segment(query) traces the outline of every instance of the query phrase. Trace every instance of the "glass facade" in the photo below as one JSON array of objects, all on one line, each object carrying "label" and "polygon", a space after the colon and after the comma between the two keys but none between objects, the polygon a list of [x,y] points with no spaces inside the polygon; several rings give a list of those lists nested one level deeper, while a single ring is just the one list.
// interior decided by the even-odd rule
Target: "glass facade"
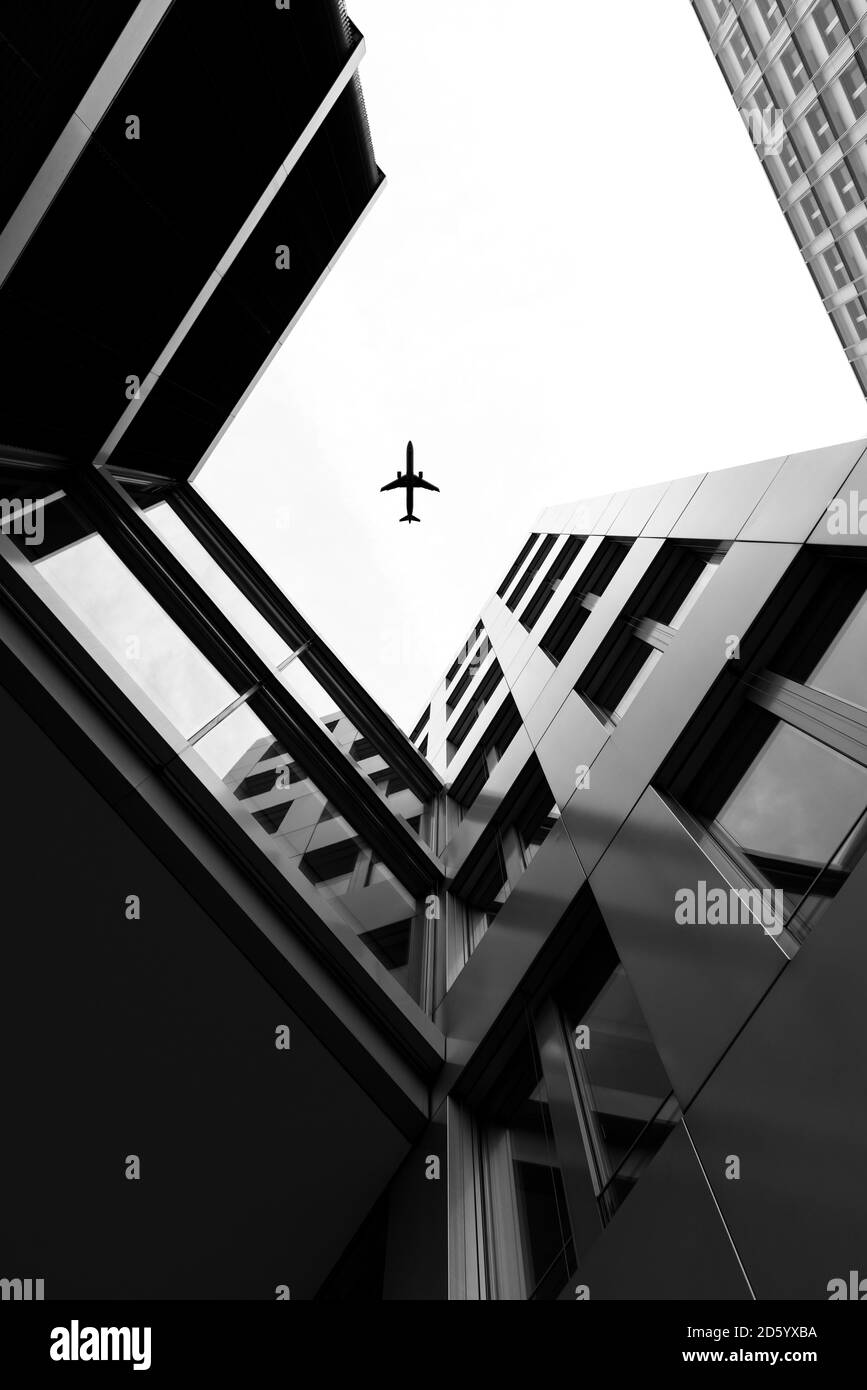
[{"label": "glass facade", "polygon": [[237,693],[133,574],[101,535],[91,532],[86,519],[63,497],[48,504],[44,510],[44,538],[34,547],[11,527],[7,534],[42,579],[97,642],[111,663],[135,684],[185,739],[194,735],[237,698]]},{"label": "glass facade", "polygon": [[594,926],[577,960],[553,988],[534,1000],[515,1029],[511,1052],[498,1072],[493,1068],[488,1095],[476,1109],[486,1210],[486,1227],[493,1296],[538,1301],[556,1301],[680,1119],[680,1109],[633,990],[593,904],[582,903]]},{"label": "glass facade", "polygon": [[[304,768],[304,753],[274,732],[281,687],[303,701],[312,694],[317,705],[334,703],[299,659],[305,643],[294,649],[167,502],[135,511],[148,525],[136,544],[119,538],[116,549],[97,528],[87,490],[76,500],[61,494],[39,506],[39,525],[25,529],[12,511],[1,525],[10,545],[26,560],[35,591],[89,649],[108,676],[128,691],[144,717],[165,716],[177,736],[178,754],[209,789],[226,788],[223,803],[256,845],[293,885],[301,879],[313,887],[402,986],[418,998],[428,931],[421,899],[406,887],[357,827],[366,815],[344,791],[340,809]],[[349,720],[336,710],[322,721],[337,753],[342,748],[392,815],[416,835],[429,833],[427,805]],[[215,604],[227,623],[225,643],[215,641],[211,625],[195,604],[199,590]],[[147,543],[151,532],[183,567],[180,580],[156,579],[162,556]],[[245,676],[242,655],[232,650],[235,634],[264,663],[257,679]]]}]

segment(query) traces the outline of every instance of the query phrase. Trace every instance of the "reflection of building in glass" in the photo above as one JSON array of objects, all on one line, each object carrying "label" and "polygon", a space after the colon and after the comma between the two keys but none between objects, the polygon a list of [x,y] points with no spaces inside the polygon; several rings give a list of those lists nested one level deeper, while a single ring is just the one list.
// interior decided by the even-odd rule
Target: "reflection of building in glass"
[{"label": "reflection of building in glass", "polygon": [[862,388],[867,390],[867,49],[867,0],[815,0],[811,3],[786,4],[781,0],[692,0],[695,9],[793,233]]},{"label": "reflection of building in glass", "polygon": [[[269,1299],[286,1286],[294,1299],[826,1299],[829,1277],[859,1266],[867,1240],[861,1197],[867,1118],[852,1101],[867,1063],[863,1010],[867,800],[867,452],[863,441],[546,510],[406,736],[202,499],[190,478],[380,187],[355,71],[362,46],[340,3],[321,0],[237,25],[215,13],[204,29],[184,6],[111,6],[54,62],[22,19],[10,71],[23,112],[34,70],[45,87],[44,123],[23,121],[7,164],[21,204],[1,238],[0,308],[15,346],[0,468],[9,504],[0,507],[0,693],[8,800],[0,1020],[19,1064],[3,1076],[8,1128],[0,1175],[17,1200],[3,1221],[9,1269],[39,1269],[52,1297]],[[232,90],[222,141],[187,160],[178,125],[219,89]],[[146,1178],[135,1190],[118,1178],[133,1142]],[[165,73],[192,51],[191,83],[175,92]],[[117,134],[131,108],[142,112],[142,147]],[[132,364],[144,363],[144,391],[116,400]],[[112,54],[85,102],[86,130],[70,104]],[[292,277],[274,267],[273,247],[292,242]],[[142,277],[118,276],[113,235]],[[767,895],[781,907],[771,925],[760,912]],[[80,276],[54,265],[60,243]],[[733,1153],[743,1169],[737,1184],[724,1171]]]},{"label": "reflection of building in glass", "polygon": [[[433,936],[424,916],[424,903],[416,900],[281,745],[266,736],[251,747],[222,780],[254,820],[271,838],[271,844],[286,864],[300,871],[324,896],[337,899],[364,943],[408,992],[418,998],[432,956]],[[429,824],[428,808],[350,722],[335,712],[323,721],[339,747],[348,752],[385,800],[391,812],[401,817],[417,833]]]}]

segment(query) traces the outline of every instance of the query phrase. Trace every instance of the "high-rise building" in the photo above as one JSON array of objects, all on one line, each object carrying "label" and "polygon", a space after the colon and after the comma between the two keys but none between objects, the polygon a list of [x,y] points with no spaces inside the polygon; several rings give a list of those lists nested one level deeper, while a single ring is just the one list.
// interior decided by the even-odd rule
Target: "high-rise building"
[{"label": "high-rise building", "polygon": [[787,220],[861,386],[867,392],[867,122],[867,3],[863,0],[736,0],[691,0]]}]

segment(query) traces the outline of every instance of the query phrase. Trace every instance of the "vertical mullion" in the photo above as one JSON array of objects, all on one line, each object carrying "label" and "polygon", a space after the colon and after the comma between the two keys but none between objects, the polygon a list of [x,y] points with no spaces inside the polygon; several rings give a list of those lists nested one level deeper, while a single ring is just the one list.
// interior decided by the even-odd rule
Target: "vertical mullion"
[{"label": "vertical mullion", "polygon": [[533,1022],[546,1090],[556,1152],[563,1180],[569,1221],[578,1257],[602,1230],[602,1220],[597,1198],[598,1174],[575,1090],[566,1037],[557,1006],[549,999],[534,1016]]}]

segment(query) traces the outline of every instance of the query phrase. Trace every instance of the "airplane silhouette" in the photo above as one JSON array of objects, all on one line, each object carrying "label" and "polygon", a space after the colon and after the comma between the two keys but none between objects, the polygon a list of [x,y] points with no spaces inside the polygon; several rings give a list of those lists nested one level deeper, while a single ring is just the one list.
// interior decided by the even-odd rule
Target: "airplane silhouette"
[{"label": "airplane silhouette", "polygon": [[422,488],[440,492],[439,488],[424,479],[421,471],[416,475],[413,470],[413,460],[414,456],[413,445],[410,440],[407,445],[406,456],[406,474],[398,473],[395,480],[383,486],[380,490],[384,491],[402,487],[406,489],[407,495],[407,514],[399,520],[408,522],[421,521],[413,513],[413,494],[414,488]]}]

